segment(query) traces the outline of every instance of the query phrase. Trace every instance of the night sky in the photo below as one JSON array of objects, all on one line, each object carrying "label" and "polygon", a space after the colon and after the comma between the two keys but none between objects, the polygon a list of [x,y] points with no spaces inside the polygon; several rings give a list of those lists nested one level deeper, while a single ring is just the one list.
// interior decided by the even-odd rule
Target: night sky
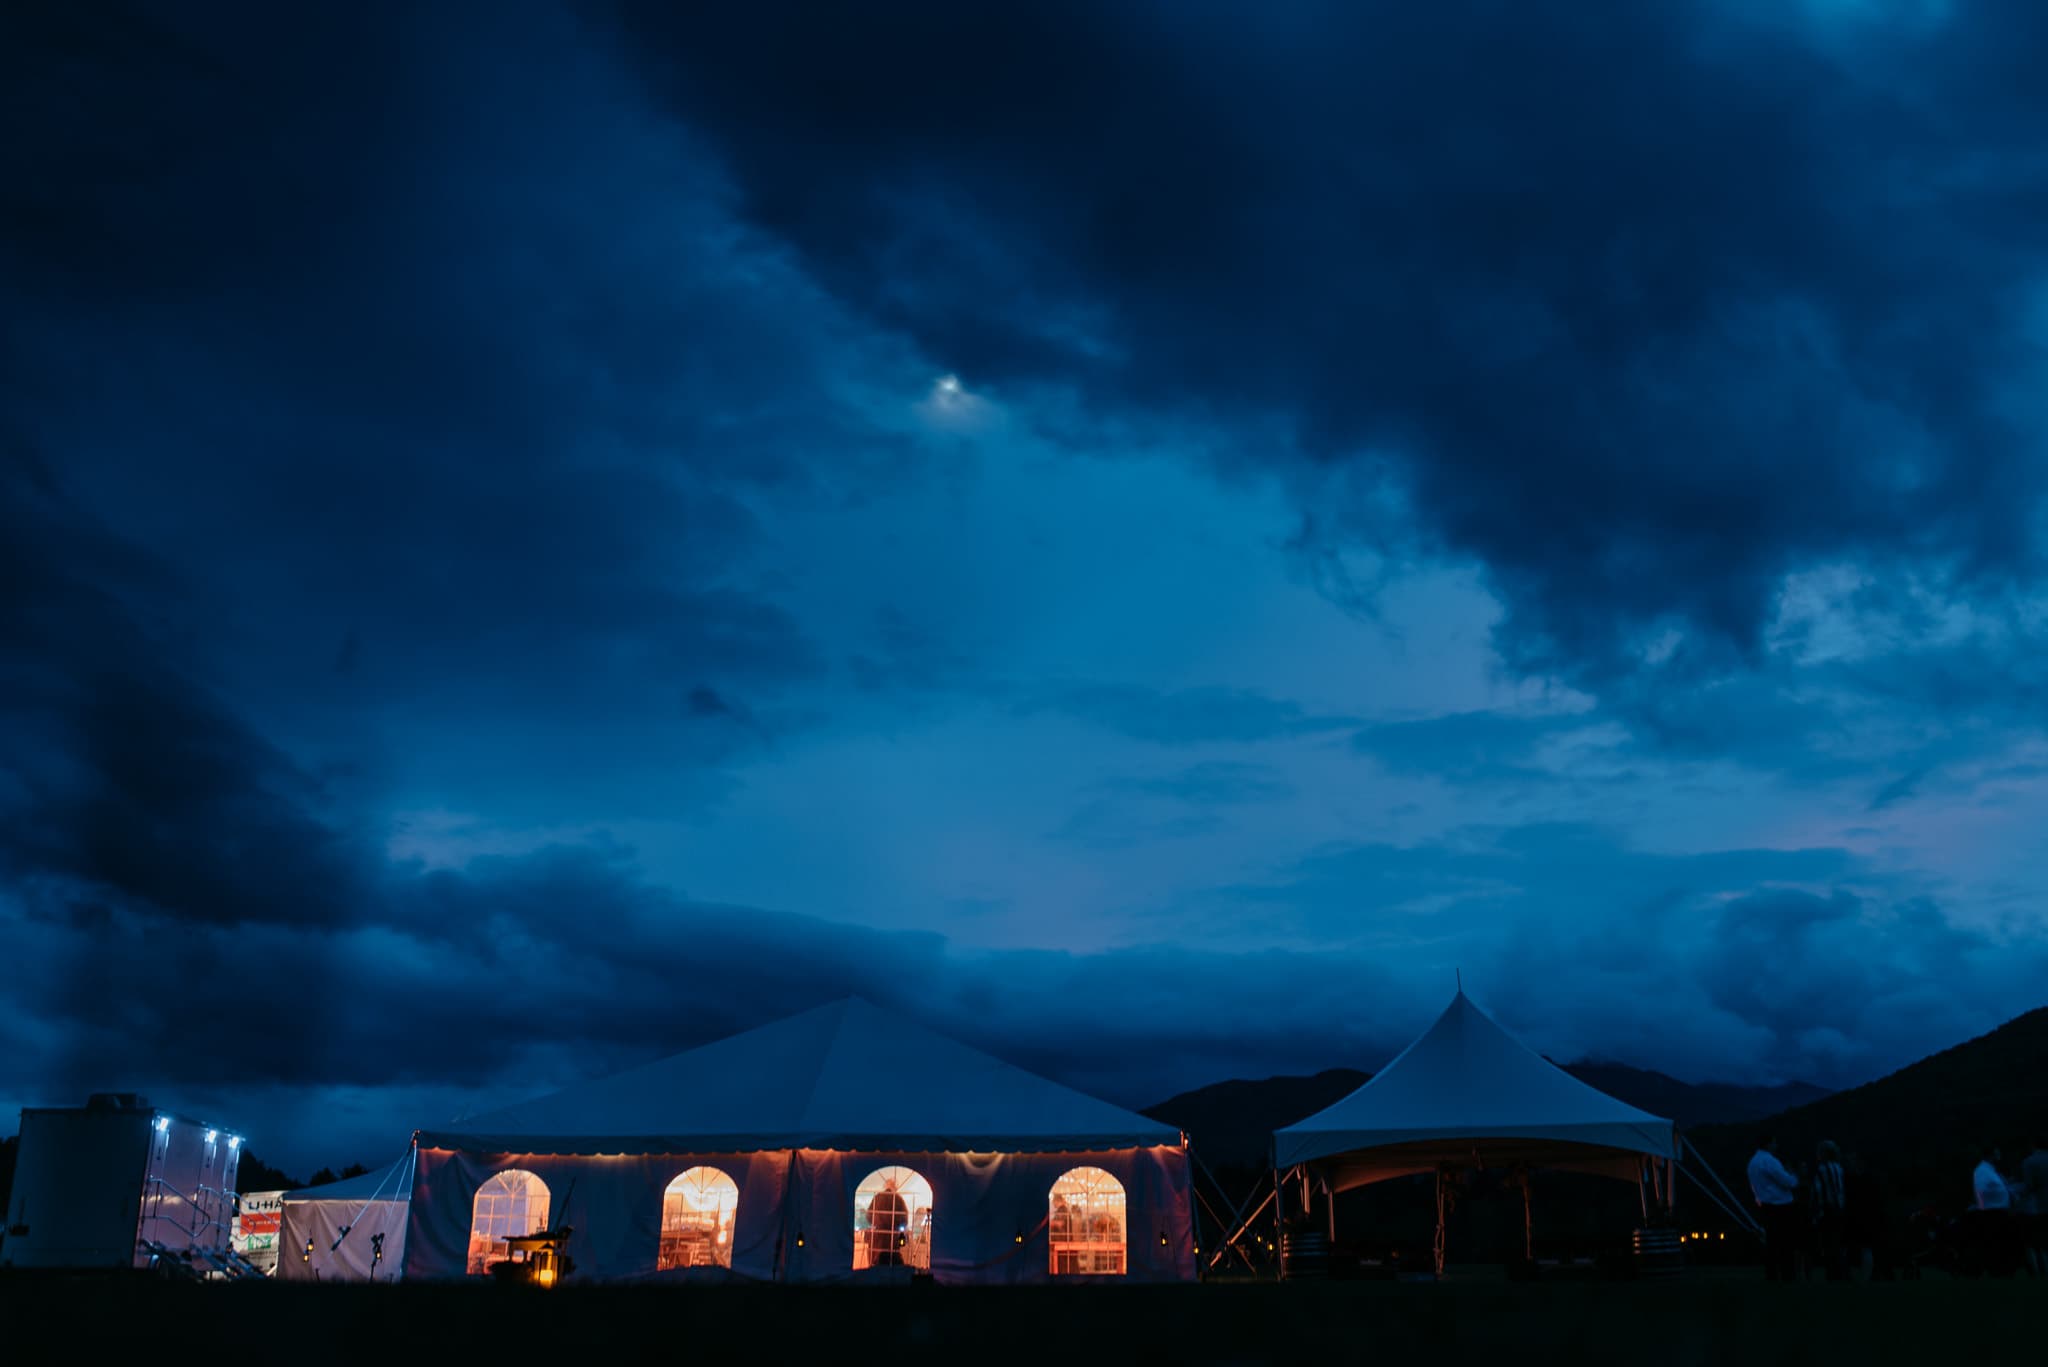
[{"label": "night sky", "polygon": [[1199,4],[7,5],[0,31],[0,1113],[130,1088],[242,1127],[259,1154],[297,1169],[397,1154],[413,1127],[622,1067],[854,991],[1110,1099],[1139,1105],[1221,1077],[1379,1064],[1448,1001],[1454,979],[1535,1047],[1706,1079],[1853,1084],[1988,1028],[2048,997],[2048,4],[1953,0]]}]

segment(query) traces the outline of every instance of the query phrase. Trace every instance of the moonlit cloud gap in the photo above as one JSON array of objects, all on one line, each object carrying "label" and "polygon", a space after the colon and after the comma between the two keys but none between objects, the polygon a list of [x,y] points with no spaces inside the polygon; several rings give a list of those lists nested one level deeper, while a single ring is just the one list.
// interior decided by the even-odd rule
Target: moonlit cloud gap
[{"label": "moonlit cloud gap", "polygon": [[[1628,1039],[1633,1063],[1696,1079],[1858,1081],[2039,1004],[2048,934],[2048,602],[2043,422],[2044,12],[2030,5],[1662,6],[1593,19],[1560,7],[1314,5],[1279,14],[1134,6],[566,7],[535,0],[484,31],[452,11],[153,10],[102,25],[28,8],[0,16],[0,52],[28,134],[0,153],[16,201],[0,225],[0,695],[0,1096],[56,1102],[113,1086],[249,1109],[257,1152],[343,1163],[436,1114],[664,1052],[858,989],[1028,1064],[1137,1105],[1225,1076],[1380,1064],[1463,972],[1508,1025],[1559,1058]],[[1112,1026],[1061,1026],[1072,1000],[1121,1002]],[[359,1151],[319,1149],[333,1107]]]}]

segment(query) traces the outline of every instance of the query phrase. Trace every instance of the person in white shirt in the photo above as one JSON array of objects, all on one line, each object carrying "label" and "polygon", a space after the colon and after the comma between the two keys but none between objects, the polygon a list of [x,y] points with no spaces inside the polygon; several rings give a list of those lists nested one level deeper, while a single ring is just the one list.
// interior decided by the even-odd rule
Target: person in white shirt
[{"label": "person in white shirt", "polygon": [[1973,1185],[1976,1207],[1980,1210],[2009,1210],[2011,1203],[2010,1188],[1997,1168],[1996,1162],[2000,1155],[1995,1148],[1985,1152],[1973,1175]]},{"label": "person in white shirt", "polygon": [[1747,1174],[1765,1233],[1765,1268],[1767,1280],[1795,1280],[1798,1227],[1797,1217],[1798,1180],[1776,1156],[1776,1135],[1767,1133],[1761,1137],[1758,1146],[1747,1167]]}]

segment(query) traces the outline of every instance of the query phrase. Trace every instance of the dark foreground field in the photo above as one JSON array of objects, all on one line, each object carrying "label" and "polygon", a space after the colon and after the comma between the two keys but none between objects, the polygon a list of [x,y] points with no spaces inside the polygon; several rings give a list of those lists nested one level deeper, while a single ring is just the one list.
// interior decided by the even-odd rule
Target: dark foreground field
[{"label": "dark foreground field", "polygon": [[1659,1284],[1228,1284],[1179,1287],[986,1289],[717,1287],[573,1288],[538,1294],[483,1286],[168,1285],[159,1283],[0,1279],[0,1360],[244,1361],[283,1364],[482,1364],[695,1361],[1196,1362],[1632,1363],[1671,1367],[1705,1363],[2037,1362],[2048,1326],[2048,1285],[2039,1281],[1773,1285],[1727,1278]]}]

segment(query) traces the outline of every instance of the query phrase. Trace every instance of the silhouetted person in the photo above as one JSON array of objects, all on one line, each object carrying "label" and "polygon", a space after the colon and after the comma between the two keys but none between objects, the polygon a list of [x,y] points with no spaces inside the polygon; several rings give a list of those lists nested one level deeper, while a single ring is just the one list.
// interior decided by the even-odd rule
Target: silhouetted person
[{"label": "silhouetted person", "polygon": [[1776,1134],[1766,1133],[1760,1137],[1758,1146],[1747,1167],[1747,1174],[1765,1234],[1765,1268],[1768,1281],[1790,1281],[1795,1279],[1798,1236],[1797,1219],[1798,1181],[1776,1156]]},{"label": "silhouetted person", "polygon": [[1846,1181],[1838,1147],[1831,1140],[1819,1143],[1810,1189],[1814,1234],[1822,1264],[1829,1280],[1847,1279],[1846,1232]]},{"label": "silhouetted person", "polygon": [[2021,1177],[2029,1204],[2026,1219],[2030,1262],[2036,1275],[2048,1276],[2048,1135],[2036,1138],[2033,1150],[2021,1164]]},{"label": "silhouetted person", "polygon": [[1973,1204],[1968,1220],[1979,1261],[1985,1271],[1998,1276],[2010,1276],[2018,1262],[2011,1189],[1999,1166],[2002,1155],[1996,1146],[1986,1146],[1972,1176]]},{"label": "silhouetted person", "polygon": [[2002,1155],[1994,1145],[1985,1149],[1973,1175],[1974,1206],[1981,1211],[2010,1209],[2010,1189],[1998,1167]]},{"label": "silhouetted person", "polygon": [[1890,1280],[1895,1270],[1889,1225],[1889,1193],[1882,1179],[1868,1167],[1859,1154],[1851,1152],[1846,1161],[1844,1184],[1845,1205],[1844,1236],[1853,1264],[1872,1280]]}]

